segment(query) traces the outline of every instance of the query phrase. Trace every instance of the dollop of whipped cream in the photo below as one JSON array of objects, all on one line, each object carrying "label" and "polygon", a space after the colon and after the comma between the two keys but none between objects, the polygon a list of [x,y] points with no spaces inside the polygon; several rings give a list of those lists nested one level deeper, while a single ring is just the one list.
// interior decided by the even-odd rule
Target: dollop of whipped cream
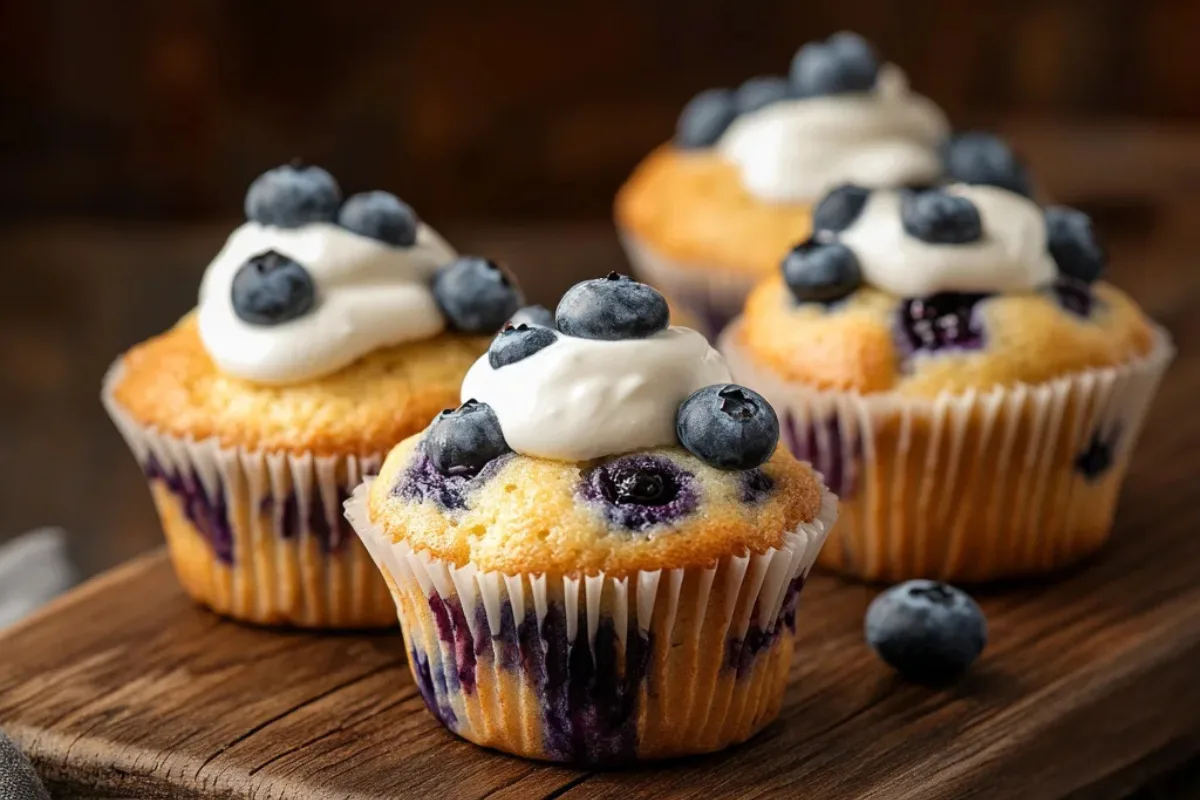
[{"label": "dollop of whipped cream", "polygon": [[1046,223],[1041,207],[1027,198],[996,186],[955,184],[943,188],[946,193],[967,198],[978,208],[982,224],[981,240],[963,244],[932,244],[905,233],[901,218],[902,190],[873,191],[858,218],[836,238],[855,253],[865,283],[900,297],[924,297],[943,292],[982,293],[1020,292],[1052,283],[1058,271],[1047,247]]},{"label": "dollop of whipped cream", "polygon": [[[378,348],[429,337],[443,330],[445,323],[429,285],[437,268],[453,260],[457,254],[431,227],[421,223],[412,247],[396,247],[352,232],[332,223],[317,222],[290,229],[247,222],[234,231],[206,271],[201,284],[198,313],[199,334],[208,353],[223,372],[260,383],[290,383],[314,379],[331,373]],[[247,260],[272,249],[305,267],[315,283],[315,305],[302,316],[282,324],[266,326],[249,324],[236,314],[231,297],[234,277]]]},{"label": "dollop of whipped cream", "polygon": [[750,193],[767,202],[801,202],[813,200],[839,184],[850,183],[871,188],[935,182],[942,172],[937,146],[950,132],[944,113],[930,100],[910,91],[905,74],[890,63],[881,68],[873,91],[779,101],[735,120],[717,143],[718,150],[739,168],[743,184]]},{"label": "dollop of whipped cream", "polygon": [[509,447],[524,455],[564,461],[583,461],[636,450],[678,444],[675,428],[676,415],[682,401],[700,388],[732,380],[723,360],[702,335],[688,328],[672,327],[644,338],[619,340],[584,339],[557,334],[559,340],[528,357],[497,369],[491,366],[485,354],[469,369],[462,386],[462,399],[487,403],[495,412]]}]

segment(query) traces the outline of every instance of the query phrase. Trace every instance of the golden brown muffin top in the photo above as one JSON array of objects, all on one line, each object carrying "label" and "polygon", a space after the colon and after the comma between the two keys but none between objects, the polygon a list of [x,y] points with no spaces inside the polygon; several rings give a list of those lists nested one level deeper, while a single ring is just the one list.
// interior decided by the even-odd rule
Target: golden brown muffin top
[{"label": "golden brown muffin top", "polygon": [[[447,477],[434,468],[424,450],[422,434],[406,439],[390,453],[369,491],[368,510],[371,522],[395,542],[405,541],[414,549],[461,566],[469,562],[481,570],[513,573],[593,573],[599,569],[615,577],[638,571],[707,566],[729,555],[764,552],[783,543],[785,534],[818,517],[825,494],[818,477],[808,465],[798,462],[781,446],[761,468],[734,472],[715,469],[679,447],[646,450],[575,464],[512,454],[500,457],[472,478]],[[650,470],[671,485],[670,501],[653,506],[630,506],[613,502],[607,481],[620,469]]]},{"label": "golden brown muffin top", "polygon": [[236,446],[251,450],[310,452],[316,455],[377,455],[422,428],[443,408],[457,405],[460,380],[475,359],[487,349],[489,338],[445,333],[429,339],[376,350],[332,374],[301,384],[271,386],[254,383],[220,373],[201,343],[193,314],[187,315],[171,330],[136,346],[119,359],[113,392],[115,401],[139,423],[174,436],[199,440],[215,437],[223,446]]}]

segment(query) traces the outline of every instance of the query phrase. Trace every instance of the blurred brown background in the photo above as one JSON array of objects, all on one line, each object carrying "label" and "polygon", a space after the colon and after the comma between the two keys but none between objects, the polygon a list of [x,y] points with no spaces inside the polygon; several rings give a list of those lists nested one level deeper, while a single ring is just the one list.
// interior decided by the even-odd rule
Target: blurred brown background
[{"label": "blurred brown background", "polygon": [[798,45],[842,28],[858,29],[908,72],[914,86],[940,103],[959,126],[992,126],[1008,134],[1030,161],[1047,196],[1086,206],[1108,233],[1121,281],[1157,314],[1187,313],[1177,297],[1140,277],[1187,269],[1200,235],[1194,232],[1200,176],[1200,3],[1187,0],[907,0],[798,0],[748,3],[666,0],[410,3],[380,0],[113,0],[0,0],[0,374],[0,540],[38,524],[65,524],[86,572],[106,567],[158,542],[150,504],[137,470],[96,401],[101,374],[118,351],[170,324],[192,304],[200,273],[240,213],[243,191],[257,172],[298,155],[329,168],[349,192],[382,187],[399,193],[462,248],[506,257],[535,299],[548,303],[573,280],[623,264],[607,219],[612,194],[640,157],[671,134],[678,109],[693,93],[710,85],[733,85],[752,75],[784,72]]}]

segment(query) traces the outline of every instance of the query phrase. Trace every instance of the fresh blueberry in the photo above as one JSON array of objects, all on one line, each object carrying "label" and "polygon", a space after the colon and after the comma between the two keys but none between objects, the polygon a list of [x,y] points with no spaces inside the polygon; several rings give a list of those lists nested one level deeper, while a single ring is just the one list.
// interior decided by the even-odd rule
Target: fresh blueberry
[{"label": "fresh blueberry", "polygon": [[997,186],[1027,196],[1032,196],[1032,189],[1027,170],[1004,140],[990,133],[973,131],[954,134],[941,145],[940,152],[945,176],[952,182]]},{"label": "fresh blueberry", "polygon": [[868,643],[882,659],[906,679],[915,683],[934,686],[945,685],[961,677],[982,652],[987,642],[987,625],[982,611],[975,601],[962,591],[943,583],[926,580],[913,580],[891,588],[878,596],[870,605],[865,620],[865,633]]},{"label": "fresh blueberry", "polygon": [[509,451],[496,414],[489,405],[471,399],[462,404],[458,409],[446,409],[435,418],[428,431],[426,442],[427,453],[435,467],[442,473],[449,476],[473,476],[491,461]]},{"label": "fresh blueberry", "polygon": [[589,339],[614,340],[644,338],[666,329],[669,323],[669,310],[665,299],[656,289],[611,271],[606,278],[589,280],[577,284],[565,293],[556,309],[556,322],[559,330],[569,336]]},{"label": "fresh blueberry", "polygon": [[580,493],[585,499],[599,505],[606,519],[615,524],[633,531],[641,531],[653,526],[672,523],[695,510],[700,499],[695,487],[695,477],[667,458],[655,455],[628,455],[606,462],[584,473]]},{"label": "fresh blueberry", "polygon": [[383,191],[373,191],[353,195],[344,202],[338,216],[338,224],[345,228],[363,236],[376,239],[400,247],[411,247],[416,241],[419,221],[414,211],[394,195]]},{"label": "fresh blueberry", "polygon": [[676,417],[676,430],[679,441],[688,451],[710,465],[722,470],[748,470],[759,466],[770,458],[776,447],[779,437],[779,424],[775,411],[762,396],[744,387],[732,384],[719,384],[699,389],[681,404]]},{"label": "fresh blueberry", "polygon": [[493,261],[473,256],[463,256],[438,270],[434,277],[433,292],[436,302],[453,329],[465,333],[482,334],[495,332],[513,315],[523,302],[522,294],[508,274]]},{"label": "fresh blueberry", "polygon": [[935,190],[922,192],[906,192],[901,197],[901,220],[905,231],[913,237],[932,244],[964,244],[979,241],[983,236],[981,216],[976,206],[967,198]]},{"label": "fresh blueberry", "polygon": [[737,90],[735,100],[737,114],[744,114],[751,113],[767,106],[786,99],[791,95],[791,86],[786,78],[775,76],[763,76],[748,79]]},{"label": "fresh blueberry", "polygon": [[540,326],[530,326],[524,323],[516,325],[506,325],[492,342],[488,352],[488,361],[493,368],[497,369],[524,359],[553,344],[557,339],[557,335],[553,330]]},{"label": "fresh blueberry", "polygon": [[1090,217],[1081,211],[1059,206],[1051,206],[1044,209],[1048,248],[1062,275],[1090,284],[1099,278],[1105,268],[1106,256],[1103,247],[1095,235]]},{"label": "fresh blueberry", "polygon": [[312,278],[305,268],[293,260],[272,249],[251,258],[240,267],[233,277],[231,293],[232,304],[237,317],[250,324],[263,326],[277,325],[304,315],[315,303],[315,286]]},{"label": "fresh blueberry", "polygon": [[530,305],[519,309],[508,321],[513,325],[527,324],[531,326],[535,325],[553,329],[555,325],[553,312],[541,305]]},{"label": "fresh blueberry", "polygon": [[709,89],[698,94],[687,103],[678,119],[674,142],[677,147],[685,149],[693,149],[706,148],[714,145],[737,115],[736,99],[735,93],[727,89]]},{"label": "fresh blueberry", "polygon": [[831,303],[844,298],[858,289],[863,282],[857,256],[841,242],[826,242],[811,238],[792,249],[784,259],[782,266],[785,283],[799,302]]},{"label": "fresh blueberry", "polygon": [[898,324],[901,339],[900,348],[902,352],[915,352],[920,351],[935,352],[945,349],[977,349],[983,346],[983,327],[975,312],[976,306],[988,295],[959,293],[943,293],[923,298],[911,298],[901,301]]},{"label": "fresh blueberry", "polygon": [[293,228],[316,222],[331,222],[335,219],[341,199],[341,192],[334,178],[321,167],[294,164],[281,166],[263,173],[250,186],[245,199],[245,214],[248,219],[259,224],[284,228]]},{"label": "fresh blueberry", "polygon": [[820,200],[813,211],[813,230],[837,232],[847,229],[860,215],[870,196],[870,190],[851,184],[844,184],[833,189]]},{"label": "fresh blueberry", "polygon": [[874,87],[879,69],[878,58],[869,44],[861,37],[851,32],[839,32],[823,42],[815,42],[804,45],[797,53],[792,62],[790,75],[793,94],[799,97],[812,97],[826,95],[869,91]]}]

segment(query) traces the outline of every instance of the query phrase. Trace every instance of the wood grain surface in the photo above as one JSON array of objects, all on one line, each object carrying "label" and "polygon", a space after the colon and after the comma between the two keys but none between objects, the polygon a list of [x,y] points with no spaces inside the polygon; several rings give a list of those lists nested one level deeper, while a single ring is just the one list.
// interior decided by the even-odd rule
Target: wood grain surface
[{"label": "wood grain surface", "polygon": [[[900,683],[869,653],[861,637],[862,613],[876,590],[820,576],[805,591],[792,681],[780,719],[748,744],[718,755],[618,771],[581,771],[527,762],[475,748],[446,732],[425,711],[404,664],[398,634],[321,636],[240,627],[192,606],[177,588],[162,554],[144,556],[91,582],[0,638],[0,721],[64,797],[530,797],[787,796],[945,800],[964,798],[1120,798],[1200,753],[1200,515],[1194,458],[1200,439],[1195,397],[1200,393],[1200,272],[1181,268],[1191,253],[1159,242],[1153,258],[1138,258],[1148,239],[1130,239],[1116,248],[1117,276],[1176,337],[1181,352],[1160,393],[1128,478],[1113,545],[1093,562],[1057,580],[998,587],[979,594],[991,625],[991,644],[973,674],[951,690],[934,692]],[[577,231],[539,239],[545,262],[570,258],[569,242],[605,241]],[[133,475],[132,461],[109,469]],[[145,496],[127,499],[148,508]]]}]

